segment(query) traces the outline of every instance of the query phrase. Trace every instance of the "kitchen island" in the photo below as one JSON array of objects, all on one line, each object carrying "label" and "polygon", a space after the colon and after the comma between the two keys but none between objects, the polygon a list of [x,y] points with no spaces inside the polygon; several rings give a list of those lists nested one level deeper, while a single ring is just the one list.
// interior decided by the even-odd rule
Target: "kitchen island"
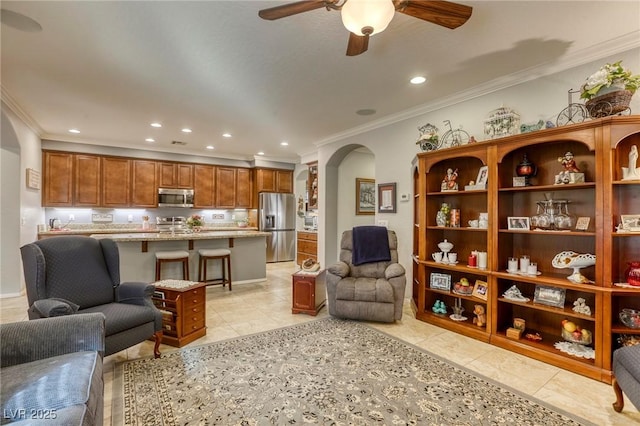
[{"label": "kitchen island", "polygon": [[[196,281],[198,277],[198,249],[227,248],[231,251],[232,261],[231,261],[233,284],[266,280],[266,237],[268,233],[252,230],[238,230],[210,231],[206,230],[202,232],[184,233],[137,232],[104,234],[106,233],[91,234],[92,238],[101,239],[106,238],[114,240],[118,246],[120,254],[120,273],[122,281],[134,281],[151,282],[155,281],[155,251],[189,250],[189,271],[191,280]],[[163,265],[163,279],[181,279],[181,265],[177,263]],[[219,276],[221,272],[219,262],[211,263],[208,269],[209,276]]]}]

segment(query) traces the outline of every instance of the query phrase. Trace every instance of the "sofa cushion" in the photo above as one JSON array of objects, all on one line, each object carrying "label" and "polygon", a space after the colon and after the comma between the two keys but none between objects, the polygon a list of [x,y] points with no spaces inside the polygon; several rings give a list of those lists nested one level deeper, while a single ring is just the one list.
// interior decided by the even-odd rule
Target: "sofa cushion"
[{"label": "sofa cushion", "polygon": [[392,286],[386,279],[346,277],[337,284],[336,295],[336,299],[341,300],[345,300],[390,303],[394,303],[393,290]]},{"label": "sofa cushion", "polygon": [[[3,410],[2,425],[22,420],[37,420],[37,416],[49,415],[57,416],[58,412],[66,418],[77,416],[73,422],[69,421],[64,424],[89,424],[94,422],[96,418],[102,419],[103,407],[97,405],[102,404],[104,387],[102,365],[102,359],[98,352],[85,351],[67,354],[3,368],[0,397],[0,405]],[[61,424],[54,421],[50,424]]]},{"label": "sofa cushion", "polygon": [[110,336],[136,327],[155,320],[155,315],[157,311],[146,306],[124,303],[110,303],[93,307],[80,311],[84,313],[96,312],[105,314],[105,336]]}]

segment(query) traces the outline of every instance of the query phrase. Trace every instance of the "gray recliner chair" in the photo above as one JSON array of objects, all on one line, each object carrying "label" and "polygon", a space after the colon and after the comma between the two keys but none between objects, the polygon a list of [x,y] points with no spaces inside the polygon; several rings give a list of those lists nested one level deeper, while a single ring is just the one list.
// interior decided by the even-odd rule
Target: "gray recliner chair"
[{"label": "gray recliner chair", "polygon": [[613,407],[616,412],[621,412],[624,406],[623,391],[638,410],[640,410],[640,344],[633,346],[626,346],[615,350],[613,354],[613,386],[616,396],[616,400],[613,404]]},{"label": "gray recliner chair", "polygon": [[[326,278],[329,314],[340,318],[386,322],[393,322],[402,318],[406,280],[404,268],[398,263],[397,244],[397,238],[395,232],[381,228],[385,231],[378,230],[377,245],[388,243],[389,260],[374,261],[362,263],[358,261],[354,262],[354,243],[353,236],[355,228],[342,234],[339,262],[328,268]],[[376,242],[370,240],[369,247],[375,246]],[[386,232],[387,241],[380,241]]]},{"label": "gray recliner chair", "polygon": [[154,354],[156,358],[160,356],[159,348],[162,338],[162,314],[150,300],[155,289],[153,284],[138,282],[120,282],[118,247],[113,240],[105,239],[99,240],[83,236],[59,236],[37,241],[21,247],[21,252],[29,306],[28,313],[30,319],[34,319],[81,313],[102,313],[105,317],[105,355],[110,355],[151,338],[155,338]]}]

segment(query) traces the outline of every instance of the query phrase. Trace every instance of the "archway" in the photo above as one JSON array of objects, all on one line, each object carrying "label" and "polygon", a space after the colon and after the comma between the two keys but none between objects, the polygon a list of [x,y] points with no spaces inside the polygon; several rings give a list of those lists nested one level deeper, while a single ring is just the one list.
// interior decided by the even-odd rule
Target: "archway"
[{"label": "archway", "polygon": [[323,212],[324,218],[324,258],[325,266],[330,266],[339,258],[339,243],[343,231],[359,225],[374,224],[375,220],[375,214],[366,216],[356,215],[355,209],[356,201],[355,196],[356,178],[375,178],[375,156],[367,147],[357,144],[351,144],[338,148],[329,158],[324,169],[325,177],[325,200]]}]

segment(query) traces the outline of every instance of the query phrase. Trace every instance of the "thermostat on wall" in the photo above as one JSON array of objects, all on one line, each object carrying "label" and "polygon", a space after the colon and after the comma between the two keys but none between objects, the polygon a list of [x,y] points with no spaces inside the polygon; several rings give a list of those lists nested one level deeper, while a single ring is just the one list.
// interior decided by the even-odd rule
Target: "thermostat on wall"
[{"label": "thermostat on wall", "polygon": [[408,193],[402,193],[404,194],[400,194],[400,201],[401,201],[405,202],[410,200],[410,194]]}]

